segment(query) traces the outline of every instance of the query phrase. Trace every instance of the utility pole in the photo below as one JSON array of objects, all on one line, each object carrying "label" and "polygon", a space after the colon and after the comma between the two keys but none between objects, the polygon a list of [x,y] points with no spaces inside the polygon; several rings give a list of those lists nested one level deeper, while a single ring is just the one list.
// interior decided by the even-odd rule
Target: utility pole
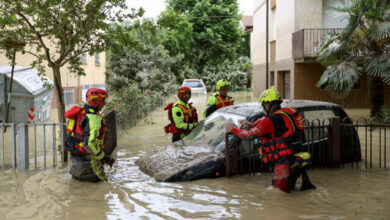
[{"label": "utility pole", "polygon": [[268,85],[269,85],[268,81],[269,75],[269,59],[268,54],[269,56],[269,0],[266,0],[266,89],[268,89]]},{"label": "utility pole", "polygon": [[12,63],[11,74],[9,89],[8,95],[7,98],[5,117],[4,119],[6,124],[7,123],[9,122],[8,119],[10,106],[11,100],[12,87],[13,83],[14,71],[16,55],[16,52],[18,48],[22,48],[25,47],[26,43],[22,41],[9,39],[5,41],[5,46],[9,49],[13,49]]}]

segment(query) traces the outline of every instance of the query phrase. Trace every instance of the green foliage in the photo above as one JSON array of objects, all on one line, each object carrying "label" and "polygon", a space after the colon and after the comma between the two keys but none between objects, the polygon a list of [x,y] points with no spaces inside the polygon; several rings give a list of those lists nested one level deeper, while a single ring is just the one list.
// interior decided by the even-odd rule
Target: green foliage
[{"label": "green foliage", "polygon": [[116,25],[115,29],[111,29],[109,39],[112,46],[108,54],[108,70],[106,73],[106,83],[113,91],[122,89],[132,84],[137,84],[142,91],[158,91],[165,95],[173,91],[176,86],[176,79],[170,68],[180,59],[170,56],[168,51],[159,43],[161,38],[161,33],[156,25],[148,19],[137,20],[132,24],[127,24],[122,26]]},{"label": "green foliage", "polygon": [[209,90],[215,90],[216,81],[221,80],[228,81],[230,84],[230,90],[233,91],[245,90],[247,84],[248,78],[251,78],[251,74],[252,67],[251,63],[249,59],[244,57],[239,59],[233,63],[226,63],[225,65],[215,66],[207,66],[204,71],[204,74],[202,78],[206,85]]},{"label": "green foliage", "polygon": [[[214,66],[222,65],[228,61],[232,62],[242,56],[242,43],[246,33],[238,26],[242,15],[238,15],[238,3],[234,0],[202,0],[198,1],[188,0],[169,0],[168,5],[169,9],[161,15],[159,19],[161,26],[169,28],[170,32],[175,32],[172,30],[178,30],[178,34],[185,33],[186,39],[185,44],[191,46],[190,51],[187,46],[183,51],[180,46],[175,50],[184,54],[186,58],[191,58],[191,67],[196,69],[199,75],[204,75],[203,71],[206,66]],[[174,15],[183,17],[184,21],[191,23],[190,27],[183,32],[183,29],[174,25],[166,25],[166,18]],[[164,42],[164,47],[168,43]],[[167,48],[172,48],[168,46]]]},{"label": "green foliage", "polygon": [[[200,78],[204,80],[209,90],[213,89],[217,81],[223,79],[230,82],[232,90],[244,90],[251,76],[252,66],[248,56],[248,43],[244,40],[248,37],[238,25],[241,17],[238,13],[238,6],[236,0],[203,0],[199,1],[191,0],[168,0],[168,10],[161,13],[156,23],[148,19],[137,20],[130,22],[111,24],[106,40],[111,49],[107,52],[108,62],[108,70],[106,74],[106,83],[113,92],[112,105],[117,105],[121,103],[117,110],[121,116],[120,123],[129,124],[129,118],[132,117],[128,110],[143,103],[126,97],[141,96],[144,92],[149,93],[166,95],[174,92],[185,78]],[[142,109],[141,113],[148,110]]]},{"label": "green foliage", "polygon": [[102,112],[108,112],[111,110],[115,109],[117,113],[117,120],[118,124],[122,129],[126,129],[135,124],[137,119],[141,118],[145,116],[151,111],[162,103],[162,97],[159,93],[151,92],[145,92],[140,89],[136,84],[130,84],[130,85],[119,90],[111,92],[109,99]]},{"label": "green foliage", "polygon": [[366,73],[372,78],[371,82],[371,93],[372,111],[373,116],[383,103],[383,98],[377,99],[383,95],[383,87],[381,81],[390,84],[390,63],[389,59],[390,45],[390,0],[346,0],[344,4],[338,3],[332,7],[333,11],[339,18],[348,20],[348,24],[342,32],[325,37],[317,52],[318,60],[327,68],[317,85],[318,86],[324,88],[335,97],[345,97],[351,90],[362,74]]},{"label": "green foliage", "polygon": [[[133,18],[143,14],[142,9],[138,11],[132,10],[131,13],[121,13],[126,9],[125,0],[69,0],[65,1],[51,0],[30,0],[26,1],[12,0],[3,0],[0,4],[0,39],[10,39],[26,42],[26,46],[21,52],[30,54],[36,58],[31,65],[39,70],[41,76],[45,76],[44,60],[49,67],[53,69],[53,75],[56,91],[60,101],[58,102],[59,116],[60,123],[65,121],[63,114],[65,107],[62,92],[61,77],[60,68],[67,64],[69,69],[72,74],[85,75],[84,69],[80,67],[81,62],[79,56],[84,53],[88,53],[91,55],[104,51],[106,47],[105,40],[106,31],[108,27],[108,21],[120,20],[123,18]],[[0,49],[6,49],[4,43],[0,41]],[[118,11],[114,14],[114,8]]]},{"label": "green foliage", "polygon": [[390,124],[390,106],[388,106],[384,105],[384,107],[383,105],[377,115],[376,121],[380,123],[383,123]]}]

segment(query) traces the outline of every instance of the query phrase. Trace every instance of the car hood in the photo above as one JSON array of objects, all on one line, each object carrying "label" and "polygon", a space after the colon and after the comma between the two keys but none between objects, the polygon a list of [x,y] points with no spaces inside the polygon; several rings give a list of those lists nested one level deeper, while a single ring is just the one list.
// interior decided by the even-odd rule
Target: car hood
[{"label": "car hood", "polygon": [[171,177],[185,170],[190,170],[189,168],[199,165],[208,161],[215,160],[219,158],[224,157],[224,153],[218,153],[214,152],[214,147],[203,143],[192,143],[189,145],[185,145],[182,140],[173,143],[166,146],[160,147],[148,153],[137,161],[140,170],[154,178],[158,181],[166,181]]}]

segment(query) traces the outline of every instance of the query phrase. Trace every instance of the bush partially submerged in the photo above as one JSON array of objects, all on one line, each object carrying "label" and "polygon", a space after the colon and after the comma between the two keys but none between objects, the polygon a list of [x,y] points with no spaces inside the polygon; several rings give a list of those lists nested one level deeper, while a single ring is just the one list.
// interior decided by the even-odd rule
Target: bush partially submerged
[{"label": "bush partially submerged", "polygon": [[117,113],[117,123],[121,129],[126,129],[134,125],[135,125],[137,119],[145,117],[150,111],[154,109],[161,104],[163,99],[161,94],[156,92],[143,92],[136,84],[132,84],[127,87],[122,87],[121,91],[115,91],[110,93],[110,97],[106,105],[103,110],[103,112],[108,112],[114,109]]}]

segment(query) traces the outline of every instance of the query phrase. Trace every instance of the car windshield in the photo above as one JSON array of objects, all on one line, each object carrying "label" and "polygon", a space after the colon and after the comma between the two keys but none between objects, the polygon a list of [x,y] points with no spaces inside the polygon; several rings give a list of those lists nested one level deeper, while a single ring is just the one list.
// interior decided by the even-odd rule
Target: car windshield
[{"label": "car windshield", "polygon": [[188,81],[184,82],[184,85],[189,87],[192,88],[202,88],[203,86],[203,84],[201,82],[197,81]]},{"label": "car windshield", "polygon": [[[239,119],[245,119],[245,116],[241,115],[233,114],[222,112],[215,112],[205,120],[201,121],[196,128],[192,131],[185,137],[183,139],[184,144],[188,145],[197,143],[198,144],[206,144],[211,146],[214,148],[214,152],[224,152],[225,148],[225,136],[226,132],[225,128],[225,124],[229,122],[233,122],[237,125]],[[233,138],[232,134],[229,139]]]}]

